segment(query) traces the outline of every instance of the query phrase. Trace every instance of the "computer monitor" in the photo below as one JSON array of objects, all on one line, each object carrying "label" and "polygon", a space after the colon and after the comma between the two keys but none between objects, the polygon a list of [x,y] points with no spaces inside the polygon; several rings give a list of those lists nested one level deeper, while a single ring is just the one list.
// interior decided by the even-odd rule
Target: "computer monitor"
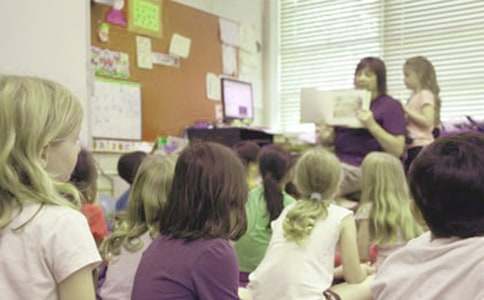
[{"label": "computer monitor", "polygon": [[253,96],[252,87],[251,83],[241,81],[227,78],[222,78],[221,83],[223,110],[224,122],[229,122],[233,120],[244,120],[248,119],[253,120],[254,116],[253,107]]}]

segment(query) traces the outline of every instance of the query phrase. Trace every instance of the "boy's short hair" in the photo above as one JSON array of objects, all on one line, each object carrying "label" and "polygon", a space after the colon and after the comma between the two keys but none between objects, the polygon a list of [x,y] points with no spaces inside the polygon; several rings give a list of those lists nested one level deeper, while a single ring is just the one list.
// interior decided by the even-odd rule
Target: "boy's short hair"
[{"label": "boy's short hair", "polygon": [[456,237],[465,238],[484,235],[484,134],[480,133],[470,132],[452,136],[440,138],[423,150],[411,165],[409,177],[410,188],[416,203],[432,233],[437,237]]},{"label": "boy's short hair", "polygon": [[257,143],[250,141],[242,141],[237,143],[232,147],[239,157],[245,166],[246,166],[250,163],[256,163],[257,161],[258,155],[261,148]]},{"label": "boy's short hair", "polygon": [[117,166],[118,173],[120,177],[130,184],[132,184],[136,175],[137,171],[143,160],[147,154],[142,151],[135,151],[124,154],[119,158]]}]

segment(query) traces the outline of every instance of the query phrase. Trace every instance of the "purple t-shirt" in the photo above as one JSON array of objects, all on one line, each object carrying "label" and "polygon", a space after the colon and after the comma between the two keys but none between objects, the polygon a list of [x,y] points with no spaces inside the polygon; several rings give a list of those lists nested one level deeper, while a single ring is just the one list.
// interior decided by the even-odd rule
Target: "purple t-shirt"
[{"label": "purple t-shirt", "polygon": [[[355,128],[335,127],[335,152],[341,161],[355,166],[359,166],[366,155],[371,152],[376,151],[383,151],[383,148],[368,130],[363,128]],[[371,102],[370,108],[377,123],[390,134],[397,135],[405,135],[406,123],[403,109],[401,103],[388,96],[384,95],[377,98]]]},{"label": "purple t-shirt", "polygon": [[178,239],[171,239],[165,236],[161,236],[152,242],[149,248],[144,252],[135,277],[131,300],[196,299],[211,299],[215,300],[224,299],[238,299],[238,267],[235,252],[227,240],[221,239],[197,240],[189,242]]}]

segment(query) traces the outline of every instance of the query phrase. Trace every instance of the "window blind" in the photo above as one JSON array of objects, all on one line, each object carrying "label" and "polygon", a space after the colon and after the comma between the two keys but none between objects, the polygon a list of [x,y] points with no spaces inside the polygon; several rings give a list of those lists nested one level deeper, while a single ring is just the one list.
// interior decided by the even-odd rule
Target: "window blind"
[{"label": "window blind", "polygon": [[353,74],[357,63],[364,56],[381,56],[382,52],[381,31],[381,15],[382,7],[379,1],[331,0],[327,1],[315,0],[279,0],[279,18],[280,22],[279,33],[280,64],[279,75],[279,92],[281,103],[280,115],[281,128],[287,131],[296,130],[299,124],[300,114],[299,106],[300,98],[300,89],[304,87],[319,87],[327,89],[353,88]]},{"label": "window blind", "polygon": [[320,87],[328,89],[351,88],[354,69],[360,58],[367,56],[381,56],[386,63],[389,94],[405,102],[409,96],[409,91],[404,87],[402,66],[406,58],[418,55],[426,56],[435,66],[441,91],[442,106],[441,117],[444,121],[469,115],[477,119],[484,119],[484,1],[474,0],[422,0],[418,1],[408,0],[353,1],[281,0],[280,7],[280,78],[279,87],[281,106],[281,126],[286,129],[295,126],[299,123],[299,93],[301,87]]},{"label": "window blind", "polygon": [[441,114],[442,121],[449,120],[469,115],[477,119],[484,119],[484,1],[473,0],[451,1],[429,0],[414,1],[408,0],[385,0],[384,35],[384,57],[388,70],[388,85],[390,94],[405,101],[409,98],[409,91],[404,88],[402,67],[405,59],[418,55],[422,55],[428,58],[433,64],[436,70],[437,78],[441,91],[440,95],[442,103]]}]

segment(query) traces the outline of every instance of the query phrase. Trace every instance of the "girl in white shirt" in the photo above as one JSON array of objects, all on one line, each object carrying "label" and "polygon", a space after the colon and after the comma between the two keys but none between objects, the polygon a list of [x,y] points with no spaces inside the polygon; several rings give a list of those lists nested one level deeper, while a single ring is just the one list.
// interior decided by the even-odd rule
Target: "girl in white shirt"
[{"label": "girl in white shirt", "polygon": [[369,248],[370,244],[376,245],[378,252],[376,263],[376,269],[392,252],[405,245],[407,241],[416,237],[422,233],[422,229],[417,223],[411,212],[411,200],[408,185],[401,161],[395,157],[383,152],[372,152],[365,157],[362,164],[362,192],[360,205],[356,214],[358,225],[358,242],[361,259],[365,261],[369,261]]},{"label": "girl in white shirt", "polygon": [[409,140],[407,146],[407,158],[405,162],[405,170],[408,170],[411,163],[423,147],[431,143],[434,139],[434,130],[438,130],[440,123],[440,113],[441,101],[439,95],[440,91],[434,67],[428,59],[422,56],[418,56],[407,59],[403,67],[405,85],[412,93],[411,97],[404,108],[407,118],[407,132]]},{"label": "girl in white shirt", "polygon": [[[343,265],[343,276],[348,284],[359,283],[364,280],[371,269],[360,266],[356,238],[356,228],[352,212],[344,208],[331,204],[340,183],[342,174],[340,161],[331,153],[323,149],[312,149],[305,153],[296,164],[295,175],[296,184],[302,196],[299,201],[285,208],[280,217],[271,223],[272,237],[264,258],[255,271],[249,275],[250,282],[248,287],[254,299],[262,299],[266,300],[277,299],[332,299],[324,295],[331,286],[333,279],[335,250],[338,243],[341,248],[341,253]],[[335,289],[343,299],[365,299],[362,292],[356,297],[345,296],[347,288]],[[365,295],[369,296],[369,286]],[[350,284],[349,288],[357,289]]]},{"label": "girl in white shirt", "polygon": [[3,75],[0,79],[0,260],[0,289],[2,299],[17,300],[25,299],[60,300],[95,300],[92,272],[101,259],[85,218],[78,210],[80,205],[78,191],[71,185],[66,183],[75,165],[80,148],[79,137],[83,115],[81,103],[67,89],[56,83],[38,78]]},{"label": "girl in white shirt", "polygon": [[160,213],[166,201],[172,183],[176,157],[157,154],[153,154],[144,158],[134,180],[128,203],[128,209],[126,218],[112,234],[101,244],[101,253],[108,263],[105,278],[98,292],[99,298],[105,300],[130,300],[135,274],[143,253],[151,243],[153,238],[159,234]]}]

